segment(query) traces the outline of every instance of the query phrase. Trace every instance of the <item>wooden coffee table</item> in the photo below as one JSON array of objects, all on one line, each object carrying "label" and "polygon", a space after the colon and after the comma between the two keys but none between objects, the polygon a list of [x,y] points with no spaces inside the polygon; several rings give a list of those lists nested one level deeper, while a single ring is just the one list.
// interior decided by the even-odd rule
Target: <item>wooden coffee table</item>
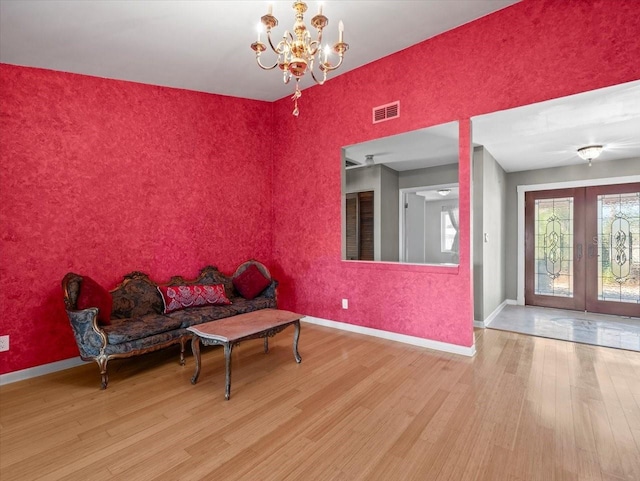
[{"label": "wooden coffee table", "polygon": [[305,316],[293,312],[275,309],[263,309],[197,325],[188,328],[193,334],[192,349],[196,365],[195,372],[191,380],[191,384],[196,384],[200,373],[201,363],[200,344],[207,345],[220,345],[224,346],[225,364],[225,399],[230,399],[231,369],[231,355],[234,346],[245,340],[260,338],[264,338],[264,353],[268,352],[268,337],[272,337],[291,325],[295,326],[293,342],[293,355],[298,364],[302,360],[298,352],[298,342],[300,334],[300,319]]}]

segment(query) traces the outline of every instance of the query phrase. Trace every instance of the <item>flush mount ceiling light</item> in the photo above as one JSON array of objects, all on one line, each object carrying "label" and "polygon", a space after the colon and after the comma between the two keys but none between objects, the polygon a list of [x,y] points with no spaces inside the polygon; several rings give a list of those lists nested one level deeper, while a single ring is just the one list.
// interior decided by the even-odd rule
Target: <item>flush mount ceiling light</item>
[{"label": "flush mount ceiling light", "polygon": [[[258,40],[250,45],[255,52],[257,64],[263,69],[268,70],[274,69],[277,65],[283,72],[283,81],[287,85],[293,76],[296,81],[296,88],[293,96],[294,106],[293,115],[297,117],[299,113],[297,102],[301,95],[299,87],[299,81],[307,71],[311,73],[313,80],[320,85],[324,84],[328,72],[335,70],[342,65],[344,53],[350,48],[343,40],[344,27],[341,20],[339,24],[339,41],[334,44],[332,50],[328,44],[322,47],[322,38],[323,30],[328,24],[328,18],[322,13],[322,5],[319,6],[318,14],[311,19],[311,24],[317,31],[317,39],[311,40],[311,34],[304,23],[303,16],[307,9],[307,3],[297,0],[293,4],[296,20],[293,27],[293,33],[285,31],[282,39],[275,47],[271,38],[271,29],[278,25],[278,20],[272,15],[272,6],[269,5],[267,14],[261,17],[261,23],[258,28]],[[263,25],[266,30],[267,38],[270,47],[277,55],[276,63],[267,67],[260,62],[261,53],[267,49],[265,44],[261,42],[260,37]],[[339,60],[336,65],[332,65],[328,58],[331,50],[339,56]],[[317,60],[319,70],[322,74],[322,80],[317,79],[314,70],[314,64]]]},{"label": "flush mount ceiling light", "polygon": [[592,164],[592,160],[598,157],[601,153],[603,149],[603,145],[592,145],[590,146],[582,147],[577,150],[578,155],[584,160],[588,160],[590,167]]},{"label": "flush mount ceiling light", "polygon": [[441,190],[437,190],[437,193],[443,197],[449,195],[451,191],[451,189],[439,189]]},{"label": "flush mount ceiling light", "polygon": [[366,155],[365,156],[365,165],[368,166],[372,166],[375,164],[374,159],[374,155],[372,154],[368,154]]}]

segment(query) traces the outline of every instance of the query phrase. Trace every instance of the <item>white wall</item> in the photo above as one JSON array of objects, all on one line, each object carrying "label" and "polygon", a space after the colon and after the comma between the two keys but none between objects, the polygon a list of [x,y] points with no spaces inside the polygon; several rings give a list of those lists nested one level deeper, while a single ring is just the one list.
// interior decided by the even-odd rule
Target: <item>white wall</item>
[{"label": "white wall", "polygon": [[483,235],[483,159],[484,147],[476,147],[473,152],[472,163],[472,214],[473,221],[472,232],[473,280],[474,302],[474,319],[478,321],[484,321],[483,306],[483,243],[482,239]]},{"label": "white wall", "polygon": [[405,249],[405,261],[412,263],[425,263],[425,219],[426,221],[425,208],[426,204],[424,198],[414,193],[406,193],[405,223],[405,236],[406,240]]},{"label": "white wall", "polygon": [[397,262],[399,259],[399,199],[398,172],[383,165],[380,172],[381,176],[380,182],[381,200],[380,224],[381,248],[381,261]]},{"label": "white wall", "polygon": [[506,229],[507,189],[506,173],[489,152],[483,147],[475,147],[473,154],[473,198],[472,202],[473,220],[474,316],[474,320],[483,321],[506,299]]},{"label": "white wall", "polygon": [[483,248],[482,254],[483,262],[482,282],[483,287],[482,320],[486,319],[506,298],[506,229],[507,189],[506,173],[489,152],[483,148],[483,227],[481,241]]},{"label": "white wall", "polygon": [[[381,171],[382,166],[376,165],[372,166],[346,170],[345,175],[345,194],[370,191],[374,191],[374,260],[378,261],[381,260]],[[343,233],[343,250],[345,241]],[[343,258],[345,254],[343,251]]]},{"label": "white wall", "polygon": [[398,173],[398,181],[400,189],[410,188],[434,185],[454,184],[458,184],[458,163],[444,165],[421,169],[402,171]]}]

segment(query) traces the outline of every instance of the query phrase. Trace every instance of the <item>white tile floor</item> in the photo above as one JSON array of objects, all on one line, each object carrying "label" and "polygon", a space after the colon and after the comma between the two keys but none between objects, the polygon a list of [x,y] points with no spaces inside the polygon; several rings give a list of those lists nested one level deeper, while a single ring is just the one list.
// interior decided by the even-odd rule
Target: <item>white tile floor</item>
[{"label": "white tile floor", "polygon": [[640,351],[640,318],[622,317],[575,311],[527,306],[506,305],[487,327],[494,329],[512,331],[536,336],[621,349]]}]

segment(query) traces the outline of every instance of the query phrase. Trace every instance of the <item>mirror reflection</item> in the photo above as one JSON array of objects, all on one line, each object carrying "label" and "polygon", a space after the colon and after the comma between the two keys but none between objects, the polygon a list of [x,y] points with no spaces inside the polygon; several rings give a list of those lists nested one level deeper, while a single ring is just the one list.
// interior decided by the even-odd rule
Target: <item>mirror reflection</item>
[{"label": "mirror reflection", "polygon": [[342,151],[343,164],[342,187],[342,260],[353,260],[435,264],[458,264],[458,122],[440,125],[344,147]]}]

